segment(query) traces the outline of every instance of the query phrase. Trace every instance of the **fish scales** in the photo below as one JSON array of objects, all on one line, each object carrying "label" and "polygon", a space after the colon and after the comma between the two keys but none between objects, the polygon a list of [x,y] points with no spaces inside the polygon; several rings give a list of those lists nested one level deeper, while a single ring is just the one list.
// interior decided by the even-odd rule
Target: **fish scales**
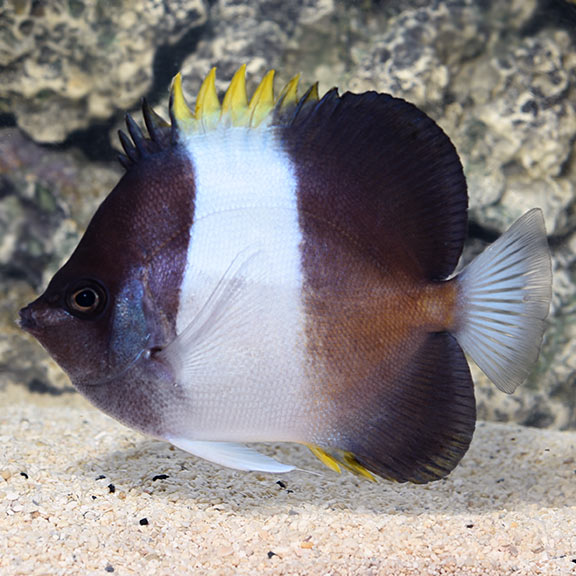
[{"label": "fish scales", "polygon": [[[292,164],[273,132],[258,133],[243,127],[227,127],[189,138],[185,144],[194,165],[196,180],[195,218],[187,254],[187,265],[182,284],[177,329],[180,334],[193,322],[223,276],[241,277],[245,283],[242,296],[218,304],[227,306],[226,318],[236,315],[236,320],[225,321],[228,334],[212,333],[213,347],[187,375],[186,380],[196,382],[190,389],[192,407],[190,422],[194,422],[194,437],[204,440],[222,440],[231,435],[242,441],[288,438],[295,440],[304,436],[303,415],[306,409],[302,389],[305,384],[304,310],[301,296],[303,281],[299,252],[302,236],[299,227],[296,194],[297,184]],[[247,369],[253,376],[246,380]]]},{"label": "fish scales", "polygon": [[551,295],[551,266],[541,211],[531,210],[459,276],[453,276],[466,236],[468,198],[463,170],[454,146],[438,125],[415,106],[393,96],[373,92],[339,95],[335,88],[320,98],[315,84],[299,99],[296,77],[275,98],[271,70],[248,101],[243,66],[234,76],[221,104],[216,92],[214,68],[199,90],[194,112],[185,103],[179,74],[172,82],[169,123],[144,104],[145,135],[130,116],[123,136],[125,175],[96,212],[75,252],[52,280],[43,295],[21,311],[21,326],[35,336],[68,374],[76,388],[101,409],[125,424],[214,462],[242,470],[284,472],[294,469],[241,444],[260,441],[305,443],[329,468],[343,467],[363,476],[422,483],[445,477],[465,455],[474,431],[476,414],[473,384],[464,350],[502,391],[511,392],[525,378],[538,355]]}]

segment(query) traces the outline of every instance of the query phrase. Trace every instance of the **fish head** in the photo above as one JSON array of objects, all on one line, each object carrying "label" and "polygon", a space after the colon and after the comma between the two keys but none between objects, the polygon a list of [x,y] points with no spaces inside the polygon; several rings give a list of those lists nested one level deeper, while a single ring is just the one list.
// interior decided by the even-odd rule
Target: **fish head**
[{"label": "fish head", "polygon": [[[178,283],[184,266],[190,225],[186,202],[190,202],[188,167],[177,149],[170,149],[130,169],[97,210],[75,251],[50,282],[42,295],[20,311],[20,326],[36,338],[67,374],[76,388],[94,404],[105,412],[128,425],[153,435],[158,435],[158,422],[163,416],[158,406],[177,405],[167,400],[168,395],[176,393],[171,369],[158,353],[175,338],[175,322],[178,306]],[[175,211],[174,202],[181,208]]]},{"label": "fish head", "polygon": [[97,267],[79,266],[77,253],[55,275],[42,295],[20,311],[20,323],[22,328],[35,337],[65,371],[77,387],[82,388],[111,380],[121,373],[149,348],[153,327],[141,279],[135,271],[120,281],[100,272]]}]

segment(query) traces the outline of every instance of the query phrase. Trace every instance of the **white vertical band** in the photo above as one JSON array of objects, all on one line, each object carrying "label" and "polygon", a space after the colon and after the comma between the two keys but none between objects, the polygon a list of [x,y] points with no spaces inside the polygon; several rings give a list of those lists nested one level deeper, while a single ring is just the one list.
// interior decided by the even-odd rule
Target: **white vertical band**
[{"label": "white vertical band", "polygon": [[[298,218],[297,181],[292,161],[276,140],[272,129],[254,130],[241,127],[223,127],[214,131],[191,136],[188,145],[196,177],[195,210],[177,320],[177,334],[182,333],[200,316],[222,323],[221,327],[205,329],[200,339],[215,339],[209,346],[203,341],[194,346],[203,350],[190,361],[182,361],[181,385],[189,389],[195,413],[191,417],[189,436],[199,440],[249,441],[254,440],[298,440],[301,436],[301,429],[305,355],[303,310],[301,300],[303,284],[300,251],[302,239]],[[240,274],[243,285],[241,296],[231,298],[232,291],[222,290],[221,284],[236,280]],[[216,308],[217,314],[205,310],[206,306]]]}]

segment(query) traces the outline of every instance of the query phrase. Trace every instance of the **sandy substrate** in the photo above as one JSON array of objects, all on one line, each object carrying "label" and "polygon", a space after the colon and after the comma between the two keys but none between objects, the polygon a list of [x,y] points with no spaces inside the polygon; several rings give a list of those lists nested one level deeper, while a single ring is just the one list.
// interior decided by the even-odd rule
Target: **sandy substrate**
[{"label": "sandy substrate", "polygon": [[269,446],[264,450],[321,475],[297,472],[282,476],[235,472],[210,465],[163,443],[141,437],[79,401],[68,404],[55,400],[43,405],[0,400],[0,575],[185,574],[433,575],[576,574],[576,433],[534,430],[515,426],[480,423],[470,452],[449,479],[426,486],[397,485],[381,481],[375,484],[347,473],[340,476],[322,467],[305,448]]}]

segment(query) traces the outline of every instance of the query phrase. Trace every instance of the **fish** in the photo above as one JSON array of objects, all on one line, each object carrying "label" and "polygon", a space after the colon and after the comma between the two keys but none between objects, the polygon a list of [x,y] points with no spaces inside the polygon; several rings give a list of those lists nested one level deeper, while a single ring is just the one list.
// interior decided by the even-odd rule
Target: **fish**
[{"label": "fish", "polygon": [[193,109],[186,103],[180,73],[171,82],[168,121],[143,101],[144,128],[127,114],[127,133],[119,131],[125,173],[94,214],[77,247],[37,299],[20,311],[20,327],[38,340],[90,402],[121,423],[214,463],[239,470],[284,473],[297,468],[258,451],[251,444],[262,442],[303,444],[331,470],[347,470],[367,478],[422,484],[447,477],[468,450],[476,425],[476,401],[467,355],[503,393],[512,393],[529,375],[539,355],[551,299],[552,269],[543,215],[539,207],[530,210],[460,272],[455,274],[467,235],[468,195],[463,167],[454,145],[437,123],[409,101],[373,90],[359,94],[331,89],[320,98],[317,82],[299,96],[299,76],[292,78],[276,96],[273,69],[266,74],[248,100],[245,64],[236,71],[222,99],[216,89],[215,67],[204,78]]}]

